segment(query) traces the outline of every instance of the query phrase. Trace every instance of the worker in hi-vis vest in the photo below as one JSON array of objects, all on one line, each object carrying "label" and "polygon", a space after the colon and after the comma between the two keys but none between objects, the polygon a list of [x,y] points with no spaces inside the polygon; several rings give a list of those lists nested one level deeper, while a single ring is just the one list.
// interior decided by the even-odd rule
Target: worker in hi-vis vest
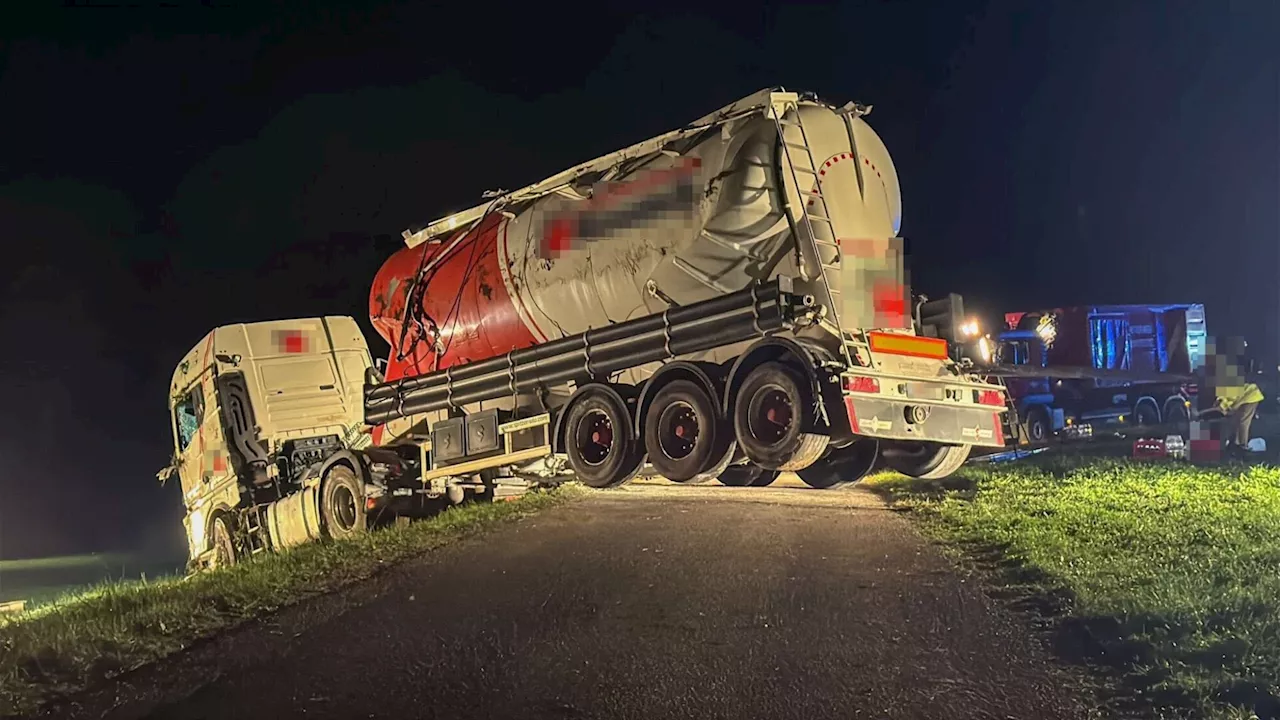
[{"label": "worker in hi-vis vest", "polygon": [[1224,363],[1223,372],[1215,384],[1216,404],[1226,417],[1227,421],[1223,438],[1230,447],[1236,450],[1246,450],[1250,437],[1250,429],[1258,407],[1265,397],[1255,382],[1250,381],[1248,370],[1250,364],[1241,358],[1241,361]]}]

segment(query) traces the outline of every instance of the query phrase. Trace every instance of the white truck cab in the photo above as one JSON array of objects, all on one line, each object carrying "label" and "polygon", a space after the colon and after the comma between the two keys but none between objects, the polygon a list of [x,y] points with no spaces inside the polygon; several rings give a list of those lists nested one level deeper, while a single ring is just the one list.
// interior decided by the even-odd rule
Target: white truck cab
[{"label": "white truck cab", "polygon": [[186,512],[184,520],[193,568],[229,563],[264,549],[285,547],[326,535],[339,537],[364,530],[366,513],[379,503],[387,474],[400,469],[393,452],[372,450],[363,421],[362,387],[372,361],[363,335],[353,318],[333,316],[228,325],[212,330],[186,354],[173,373],[169,401],[174,450],[173,463],[161,473],[163,480],[175,474],[180,478]]}]

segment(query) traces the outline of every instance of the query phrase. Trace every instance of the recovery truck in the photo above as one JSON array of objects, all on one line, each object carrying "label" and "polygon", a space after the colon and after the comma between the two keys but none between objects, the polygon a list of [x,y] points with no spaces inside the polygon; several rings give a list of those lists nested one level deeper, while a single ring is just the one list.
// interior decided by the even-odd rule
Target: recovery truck
[{"label": "recovery truck", "polygon": [[[375,366],[350,318],[288,320],[220,328],[192,350],[174,375],[171,403],[193,564],[226,563],[264,549],[361,531],[375,512],[410,516],[435,498],[483,495],[574,478],[593,488],[617,487],[644,472],[678,481],[763,486],[788,470],[815,488],[835,488],[865,476],[878,461],[916,478],[941,478],[957,470],[974,447],[1004,446],[1005,390],[951,359],[947,340],[962,319],[944,312],[909,311],[900,229],[901,201],[895,169],[884,144],[864,119],[871,108],[852,103],[837,107],[810,95],[770,88],[684,126],[517,190],[486,193],[486,203],[403,233],[405,244],[376,274],[369,299],[372,325],[392,348],[386,366]],[[199,418],[194,433],[183,428],[188,408]]]},{"label": "recovery truck", "polygon": [[1165,424],[1181,426],[1191,420],[1197,388],[1193,377],[1204,365],[1207,341],[1204,308],[1199,304],[1168,304],[1160,305],[1118,305],[1069,307],[1043,311],[1007,313],[995,345],[993,374],[1003,376],[1022,437],[1031,444],[1045,443],[1054,433],[1070,437],[1091,436],[1096,429],[1127,425],[1147,427]]}]

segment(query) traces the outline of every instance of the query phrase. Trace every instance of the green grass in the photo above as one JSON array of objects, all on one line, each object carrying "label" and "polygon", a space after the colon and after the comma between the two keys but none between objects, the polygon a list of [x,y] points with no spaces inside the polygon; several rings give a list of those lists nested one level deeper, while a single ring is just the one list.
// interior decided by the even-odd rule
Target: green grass
[{"label": "green grass", "polygon": [[467,504],[410,526],[376,531],[347,541],[314,543],[233,567],[191,576],[152,582],[135,581],[105,584],[9,618],[0,617],[0,716],[28,714],[46,702],[174,653],[196,640],[315,595],[364,579],[386,566],[440,546],[473,531],[561,503],[579,494],[575,486],[531,494],[511,502]]},{"label": "green grass", "polygon": [[1183,464],[1101,461],[1073,458],[965,468],[959,475],[938,483],[885,475],[871,479],[870,486],[916,512],[929,530],[995,574],[993,578],[1056,616],[1055,640],[1061,653],[1119,678],[1112,700],[1116,707],[1170,716],[1217,717],[1280,717],[1280,469],[1270,467],[1202,469]]}]

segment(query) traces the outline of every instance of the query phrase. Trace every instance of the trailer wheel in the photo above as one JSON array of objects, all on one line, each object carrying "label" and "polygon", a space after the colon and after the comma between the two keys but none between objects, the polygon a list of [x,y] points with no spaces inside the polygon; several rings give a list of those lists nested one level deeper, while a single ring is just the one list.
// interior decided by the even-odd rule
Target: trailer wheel
[{"label": "trailer wheel", "polygon": [[214,552],[212,557],[214,567],[227,567],[237,564],[238,556],[227,513],[220,513],[214,517],[211,526],[211,541]]},{"label": "trailer wheel", "polygon": [[649,462],[660,475],[674,482],[686,482],[708,471],[725,452],[716,452],[721,446],[721,424],[713,399],[698,384],[685,380],[675,380],[662,387],[654,398],[645,419],[644,430],[644,443]]},{"label": "trailer wheel", "polygon": [[772,483],[780,475],[779,471],[766,469],[749,464],[729,466],[719,475],[718,479],[721,484],[734,487],[765,487]]},{"label": "trailer wheel", "polygon": [[809,486],[819,489],[838,489],[849,485],[861,479],[872,470],[878,457],[878,441],[872,438],[864,438],[856,441],[850,445],[830,451],[826,456],[807,468],[797,471],[797,475]]},{"label": "trailer wheel", "polygon": [[335,465],[326,475],[322,489],[321,504],[321,512],[325,529],[330,537],[336,539],[344,539],[365,531],[367,524],[361,485],[353,470],[344,465]]},{"label": "trailer wheel", "polygon": [[640,469],[642,457],[631,429],[630,413],[610,392],[589,392],[572,404],[565,422],[565,449],[570,467],[579,480],[590,487],[605,488],[620,486],[634,477]]},{"label": "trailer wheel", "polygon": [[930,443],[909,443],[897,447],[893,453],[885,453],[885,464],[895,471],[914,478],[929,480],[944,479],[958,470],[968,458],[972,445],[942,446]]},{"label": "trailer wheel", "polygon": [[734,432],[740,448],[751,462],[767,469],[778,469],[790,461],[801,447],[803,440],[802,426],[806,400],[802,382],[795,371],[780,363],[770,362],[761,365],[750,372],[739,389],[733,408]]}]

